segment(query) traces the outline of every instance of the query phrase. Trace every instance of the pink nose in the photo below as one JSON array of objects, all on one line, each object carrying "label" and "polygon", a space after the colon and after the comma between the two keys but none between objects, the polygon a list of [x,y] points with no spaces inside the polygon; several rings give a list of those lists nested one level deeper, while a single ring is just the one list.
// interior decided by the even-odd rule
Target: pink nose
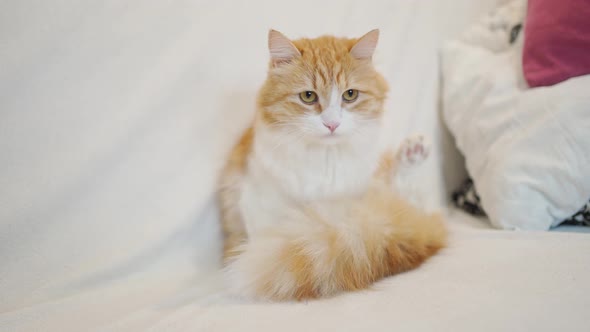
[{"label": "pink nose", "polygon": [[324,126],[328,128],[332,134],[336,129],[337,129],[340,124],[341,123],[333,122],[323,122]]}]

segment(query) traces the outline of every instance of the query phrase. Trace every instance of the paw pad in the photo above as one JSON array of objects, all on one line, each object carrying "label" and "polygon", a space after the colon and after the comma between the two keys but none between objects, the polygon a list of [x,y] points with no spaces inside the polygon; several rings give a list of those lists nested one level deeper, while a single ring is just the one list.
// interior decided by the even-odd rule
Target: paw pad
[{"label": "paw pad", "polygon": [[409,165],[414,165],[419,164],[426,160],[429,154],[430,150],[429,144],[425,142],[424,136],[419,135],[414,137],[409,138],[404,141],[401,146],[398,154],[402,164]]}]

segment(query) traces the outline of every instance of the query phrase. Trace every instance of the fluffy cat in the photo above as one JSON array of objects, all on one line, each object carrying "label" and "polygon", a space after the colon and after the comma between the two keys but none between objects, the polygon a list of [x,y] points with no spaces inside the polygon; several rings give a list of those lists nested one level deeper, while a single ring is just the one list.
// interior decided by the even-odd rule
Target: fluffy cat
[{"label": "fluffy cat", "polygon": [[381,278],[415,268],[445,245],[446,233],[441,216],[421,212],[393,190],[395,169],[417,162],[427,154],[420,140],[408,140],[397,154],[379,145],[384,100],[388,89],[385,80],[373,67],[372,58],[380,31],[374,30],[358,39],[347,39],[328,36],[291,41],[279,32],[271,30],[268,39],[271,59],[267,78],[259,93],[257,113],[253,124],[245,133],[232,152],[220,178],[219,195],[224,241],[225,270],[234,291],[248,297],[273,300],[298,300],[332,295],[339,292],[363,289]]}]

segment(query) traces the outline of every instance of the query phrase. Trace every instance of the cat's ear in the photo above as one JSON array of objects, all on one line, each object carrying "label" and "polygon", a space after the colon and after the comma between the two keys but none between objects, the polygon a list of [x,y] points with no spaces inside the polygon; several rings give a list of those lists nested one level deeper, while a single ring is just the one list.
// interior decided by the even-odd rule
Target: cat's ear
[{"label": "cat's ear", "polygon": [[379,29],[374,29],[367,33],[359,39],[349,52],[354,58],[363,60],[364,59],[371,59],[376,48],[379,36]]},{"label": "cat's ear", "polygon": [[299,51],[291,41],[281,33],[275,30],[270,30],[268,36],[268,45],[270,53],[271,59],[273,65],[277,65],[283,63],[288,62],[297,57],[302,55]]}]

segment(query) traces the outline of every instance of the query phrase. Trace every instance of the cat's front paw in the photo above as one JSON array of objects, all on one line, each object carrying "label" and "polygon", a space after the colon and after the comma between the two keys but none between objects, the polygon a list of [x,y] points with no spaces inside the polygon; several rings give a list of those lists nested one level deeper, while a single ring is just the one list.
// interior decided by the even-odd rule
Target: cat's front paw
[{"label": "cat's front paw", "polygon": [[397,154],[400,164],[404,166],[415,166],[420,164],[425,161],[428,157],[430,152],[430,145],[425,139],[422,135],[417,135],[404,140],[399,149]]}]

